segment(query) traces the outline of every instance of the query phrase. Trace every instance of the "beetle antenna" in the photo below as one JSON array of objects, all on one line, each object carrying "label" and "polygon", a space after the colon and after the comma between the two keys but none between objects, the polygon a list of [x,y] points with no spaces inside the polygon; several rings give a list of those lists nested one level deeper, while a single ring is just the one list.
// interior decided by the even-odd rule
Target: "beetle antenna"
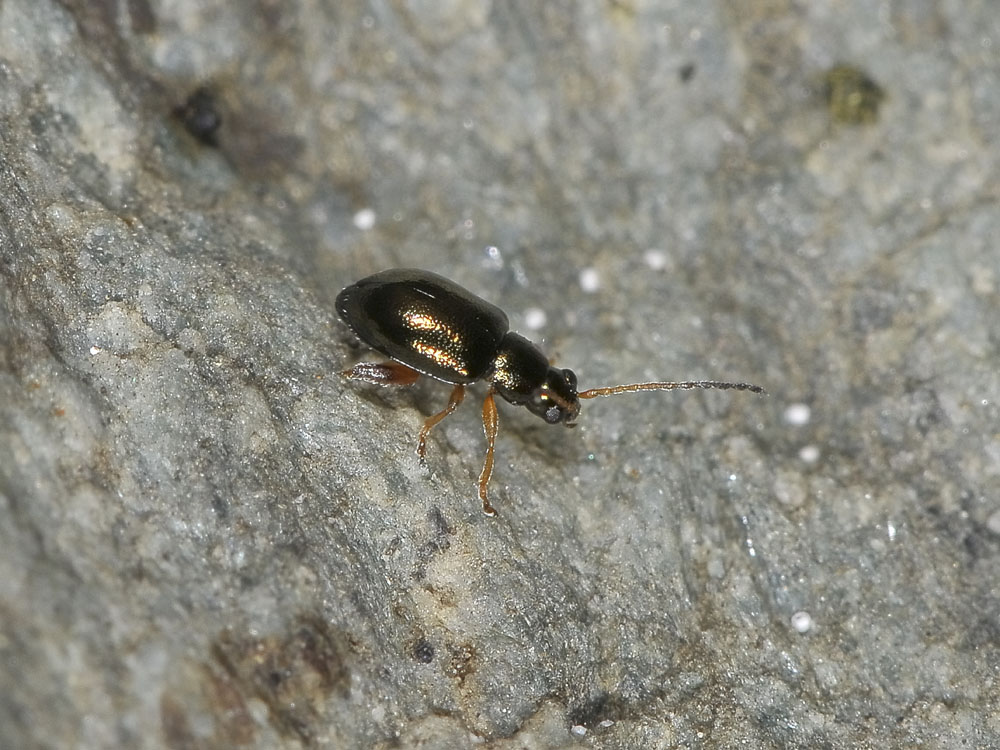
[{"label": "beetle antenna", "polygon": [[686,381],[684,382],[652,382],[628,384],[594,388],[577,393],[577,397],[581,399],[588,399],[625,393],[643,391],[658,391],[699,389],[719,389],[749,391],[760,394],[766,394],[765,390],[759,386],[747,383],[737,383],[714,381]]}]

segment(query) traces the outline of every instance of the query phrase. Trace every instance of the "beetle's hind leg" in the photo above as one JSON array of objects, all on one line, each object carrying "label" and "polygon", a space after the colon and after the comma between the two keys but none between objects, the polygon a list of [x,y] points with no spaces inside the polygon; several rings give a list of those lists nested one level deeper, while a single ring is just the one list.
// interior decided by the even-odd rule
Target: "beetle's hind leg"
[{"label": "beetle's hind leg", "polygon": [[421,464],[424,464],[426,451],[426,438],[432,428],[441,421],[456,410],[464,398],[465,392],[465,386],[460,384],[455,386],[452,392],[447,406],[441,411],[427,419],[418,436],[418,454]]},{"label": "beetle's hind leg", "polygon": [[397,362],[389,362],[380,363],[364,362],[356,364],[351,368],[342,372],[343,377],[361,380],[368,383],[383,386],[390,386],[394,385],[403,386],[413,385],[420,376],[419,372]]}]

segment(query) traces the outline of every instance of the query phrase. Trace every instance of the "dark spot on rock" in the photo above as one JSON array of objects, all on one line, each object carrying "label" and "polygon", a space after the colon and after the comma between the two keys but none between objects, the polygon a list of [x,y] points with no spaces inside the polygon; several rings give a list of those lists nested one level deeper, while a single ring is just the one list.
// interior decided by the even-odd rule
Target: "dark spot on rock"
[{"label": "dark spot on rock", "polygon": [[151,34],[156,32],[157,27],[155,14],[150,4],[149,0],[128,0],[127,5],[127,10],[132,31],[137,34]]},{"label": "dark spot on rock", "polygon": [[414,643],[412,650],[413,656],[419,663],[428,664],[432,662],[435,654],[434,646],[425,638],[421,638]]},{"label": "dark spot on rock", "polygon": [[268,706],[270,724],[283,735],[296,735],[304,743],[312,743],[317,733],[313,728],[322,725],[324,704],[332,694],[346,696],[349,686],[350,672],[345,660],[349,651],[347,637],[319,617],[309,616],[299,619],[289,632],[261,637],[240,637],[230,630],[222,632],[213,647],[213,656],[242,695],[256,698]]},{"label": "dark spot on rock", "polygon": [[207,87],[199,87],[187,98],[183,104],[175,108],[174,113],[190,134],[205,145],[213,147],[218,146],[217,134],[222,123],[222,119],[216,95]]},{"label": "dark spot on rock", "polygon": [[622,718],[623,714],[621,702],[607,692],[601,692],[575,705],[571,706],[568,717],[570,725],[579,725],[592,728],[607,720],[616,721]]},{"label": "dark spot on rock", "polygon": [[451,653],[451,658],[446,672],[447,676],[463,680],[475,671],[475,661],[476,651],[475,647],[470,644],[450,645],[449,650]]},{"label": "dark spot on rock", "polygon": [[851,125],[870,124],[877,120],[880,106],[886,95],[883,89],[863,70],[847,64],[837,64],[827,71],[824,77],[824,93],[831,119],[835,122]]}]

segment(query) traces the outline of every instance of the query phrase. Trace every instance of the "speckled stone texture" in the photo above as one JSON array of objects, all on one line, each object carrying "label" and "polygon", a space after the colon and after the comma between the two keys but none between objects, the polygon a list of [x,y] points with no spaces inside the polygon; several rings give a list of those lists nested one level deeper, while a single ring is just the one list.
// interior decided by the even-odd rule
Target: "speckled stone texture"
[{"label": "speckled stone texture", "polygon": [[[307,0],[0,0],[0,747],[9,748],[498,748],[994,748],[1000,746],[1000,250],[1000,13],[994,0],[890,2],[311,2]],[[474,488],[484,450],[478,389],[431,436],[426,470],[414,456],[421,422],[445,404],[449,387],[430,381],[396,391],[342,381],[340,370],[368,357],[334,313],[336,291],[365,274],[401,264],[441,272],[506,309],[513,327],[539,342],[586,387],[646,379],[733,378],[762,383],[770,393],[645,393],[588,402],[572,432],[503,404],[493,496],[499,518],[483,517]]]}]

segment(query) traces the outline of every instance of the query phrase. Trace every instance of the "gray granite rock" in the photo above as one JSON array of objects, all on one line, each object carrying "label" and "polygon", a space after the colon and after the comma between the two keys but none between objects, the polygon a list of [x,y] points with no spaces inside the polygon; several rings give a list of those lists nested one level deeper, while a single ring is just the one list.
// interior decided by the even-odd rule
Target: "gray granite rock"
[{"label": "gray granite rock", "polygon": [[[498,747],[990,748],[1000,745],[1000,431],[998,136],[1000,132],[1000,17],[993,2],[542,3],[3,0],[0,20],[0,746],[53,748]],[[522,410],[502,406],[492,520],[481,515],[474,487],[485,449],[475,394],[432,434],[426,471],[413,454],[421,421],[444,405],[449,387],[430,381],[398,392],[344,382],[337,372],[366,356],[334,314],[335,292],[364,274],[397,264],[437,270],[507,309],[513,325],[579,374],[582,387],[651,378],[744,378],[767,386],[767,399],[738,393],[641,394],[588,402],[577,430],[549,427]]]}]

